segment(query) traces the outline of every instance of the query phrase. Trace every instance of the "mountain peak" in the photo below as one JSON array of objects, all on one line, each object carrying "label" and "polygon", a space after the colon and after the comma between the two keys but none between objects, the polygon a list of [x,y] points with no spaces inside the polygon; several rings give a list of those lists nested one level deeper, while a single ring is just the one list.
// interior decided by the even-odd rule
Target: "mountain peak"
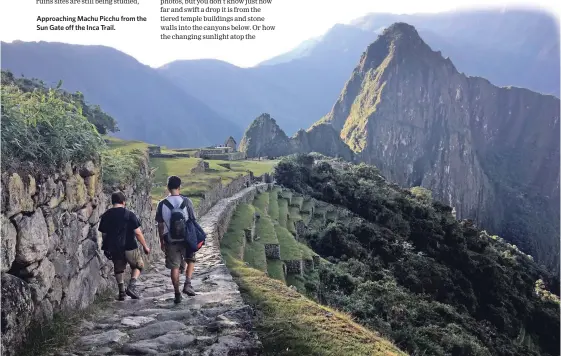
[{"label": "mountain peak", "polygon": [[388,27],[383,31],[382,36],[385,36],[395,40],[407,40],[422,41],[417,31],[414,26],[408,24],[403,22],[396,22]]},{"label": "mountain peak", "polygon": [[421,38],[415,27],[403,22],[398,22],[387,27],[374,43],[368,46],[364,60],[367,63],[375,62],[378,66],[382,60],[391,54],[401,56],[412,54],[419,55],[423,53],[433,53],[430,48]]}]

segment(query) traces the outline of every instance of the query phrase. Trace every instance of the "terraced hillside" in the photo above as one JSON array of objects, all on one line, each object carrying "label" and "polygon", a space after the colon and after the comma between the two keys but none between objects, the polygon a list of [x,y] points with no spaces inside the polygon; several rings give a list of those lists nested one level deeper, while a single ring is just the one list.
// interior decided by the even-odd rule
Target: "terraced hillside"
[{"label": "terraced hillside", "polygon": [[325,224],[327,211],[337,220],[345,214],[336,213],[335,209],[323,204],[323,214],[313,215],[317,202],[277,186],[269,185],[268,190],[259,192],[251,203],[239,204],[221,242],[222,253],[230,270],[234,276],[246,301],[254,306],[259,315],[255,325],[261,342],[265,345],[266,355],[403,355],[401,351],[375,333],[358,325],[345,315],[321,305],[306,296],[306,283],[315,283],[318,279],[318,267],[320,263],[329,263],[298,239],[298,234],[306,229],[311,224]]},{"label": "terraced hillside", "polygon": [[316,278],[314,271],[319,261],[319,256],[306,245],[298,240],[298,229],[303,230],[310,224],[325,224],[326,220],[321,216],[312,216],[311,212],[317,203],[311,199],[295,194],[289,190],[278,187],[272,187],[269,191],[258,194],[252,204],[243,204],[238,208],[222,243],[222,247],[257,270],[267,273],[270,277],[294,286],[303,292],[303,285],[307,280]]}]

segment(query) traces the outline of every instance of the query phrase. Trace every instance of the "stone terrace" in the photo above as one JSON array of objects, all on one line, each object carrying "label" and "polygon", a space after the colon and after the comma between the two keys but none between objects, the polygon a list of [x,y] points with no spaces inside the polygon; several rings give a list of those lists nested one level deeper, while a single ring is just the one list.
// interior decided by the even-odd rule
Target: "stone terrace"
[{"label": "stone terrace", "polygon": [[80,337],[62,352],[57,352],[52,355],[202,355],[207,356],[248,355],[261,355],[261,344],[251,330],[252,309],[244,304],[238,289],[222,259],[219,246],[219,242],[228,225],[233,212],[239,203],[252,201],[257,190],[266,189],[266,183],[247,188],[229,198],[222,199],[205,215],[199,220],[201,225],[207,234],[206,244],[197,255],[196,269],[193,278],[193,285],[197,293],[194,297],[184,296],[183,302],[177,306],[173,302],[174,294],[169,275],[169,270],[165,269],[163,260],[153,263],[153,268],[142,275],[139,280],[139,286],[143,293],[143,298],[139,300],[128,299],[123,302],[112,302],[108,308],[99,312],[80,326]]}]

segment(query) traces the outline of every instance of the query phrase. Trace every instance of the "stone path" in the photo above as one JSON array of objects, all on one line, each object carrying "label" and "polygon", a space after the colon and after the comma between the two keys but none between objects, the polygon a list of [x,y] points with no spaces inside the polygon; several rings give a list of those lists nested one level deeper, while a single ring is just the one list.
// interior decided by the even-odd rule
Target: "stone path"
[{"label": "stone path", "polygon": [[256,188],[250,187],[230,198],[221,200],[200,222],[207,233],[206,245],[197,253],[197,261],[192,283],[197,295],[193,297],[184,296],[182,303],[178,305],[173,304],[174,293],[169,274],[169,270],[165,269],[163,260],[154,262],[151,270],[143,273],[137,283],[144,296],[139,300],[128,299],[123,302],[113,301],[108,308],[97,313],[92,320],[84,321],[79,327],[81,336],[64,351],[53,354],[62,356],[79,355],[193,355],[215,356],[244,355],[260,355],[261,345],[251,330],[252,309],[244,304],[238,289],[222,259],[216,237],[222,234],[230,219],[231,213],[239,202],[252,197]]}]

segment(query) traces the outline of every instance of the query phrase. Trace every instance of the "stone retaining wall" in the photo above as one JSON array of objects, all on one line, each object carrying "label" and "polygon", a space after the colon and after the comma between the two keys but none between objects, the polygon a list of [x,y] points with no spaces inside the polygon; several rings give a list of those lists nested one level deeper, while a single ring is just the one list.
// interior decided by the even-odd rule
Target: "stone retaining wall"
[{"label": "stone retaining wall", "polygon": [[213,206],[220,200],[224,198],[229,197],[245,188],[249,185],[251,180],[250,175],[246,175],[238,177],[225,186],[222,185],[221,181],[217,181],[209,191],[205,192],[203,197],[200,202],[196,210],[196,216],[202,216],[208,212],[212,206]]},{"label": "stone retaining wall", "polygon": [[202,151],[199,153],[199,157],[202,158],[212,160],[219,160],[232,161],[243,160],[247,157],[246,156],[244,152],[222,153],[206,153]]},{"label": "stone retaining wall", "polygon": [[190,158],[191,156],[190,154],[184,153],[150,153],[150,157],[153,158]]},{"label": "stone retaining wall", "polygon": [[303,275],[303,261],[301,260],[283,260],[286,265],[288,274],[296,274]]},{"label": "stone retaining wall", "polygon": [[[92,161],[80,166],[66,165],[64,170],[47,177],[3,173],[1,180],[2,207],[0,216],[2,233],[1,247],[2,297],[2,356],[12,355],[22,342],[31,323],[50,320],[56,311],[86,307],[92,303],[97,293],[115,284],[112,265],[101,252],[101,235],[97,230],[100,216],[110,205],[110,195],[103,191],[100,166]],[[145,237],[156,258],[160,249],[155,235],[150,194],[149,168],[146,160],[140,168],[140,176],[147,179],[123,190],[127,198],[127,207],[136,213],[140,220]]]},{"label": "stone retaining wall", "polygon": [[294,222],[295,226],[296,233],[295,238],[298,239],[306,233],[307,229],[305,221],[299,220]]},{"label": "stone retaining wall", "polygon": [[266,184],[261,186],[257,185],[242,190],[235,194],[227,198],[223,198],[220,203],[213,206],[199,222],[201,226],[207,234],[213,235],[217,241],[220,241],[227,230],[229,224],[232,216],[237,206],[242,203],[251,203],[259,189],[266,189]]},{"label": "stone retaining wall", "polygon": [[313,259],[307,259],[305,260],[304,261],[304,266],[306,271],[309,272],[313,271],[314,269],[315,268]]},{"label": "stone retaining wall", "polygon": [[264,244],[265,254],[266,254],[266,258],[272,259],[276,259],[276,260],[280,259],[280,249],[279,244]]}]

